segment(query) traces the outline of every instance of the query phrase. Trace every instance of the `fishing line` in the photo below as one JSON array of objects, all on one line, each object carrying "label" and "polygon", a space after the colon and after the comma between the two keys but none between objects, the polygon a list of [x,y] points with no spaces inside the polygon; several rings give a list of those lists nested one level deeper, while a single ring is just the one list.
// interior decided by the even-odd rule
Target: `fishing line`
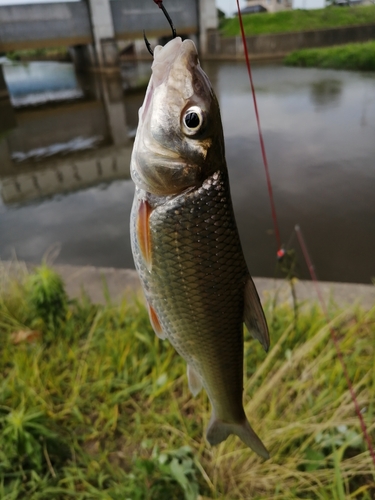
[{"label": "fishing line", "polygon": [[[257,124],[262,155],[267,181],[267,185],[270,201],[273,221],[278,249],[277,254],[278,260],[281,261],[286,253],[282,247],[278,222],[274,200],[271,180],[263,137],[258,110],[255,90],[253,82],[251,68],[247,46],[239,0],[236,0],[239,20],[244,51],[251,88]],[[375,467],[375,452],[362,414],[359,405],[345,362],[339,343],[335,329],[331,326],[329,326],[330,334],[335,347],[336,353],[341,365],[344,375],[358,419],[359,419],[362,432],[373,462]],[[321,290],[318,279],[303,236],[299,225],[295,225],[295,232],[319,300],[328,325],[330,321],[330,319]]]},{"label": "fishing line", "polygon": [[342,353],[336,331],[333,327],[329,325],[330,320],[329,314],[326,306],[316,273],[315,268],[310,257],[300,226],[296,224],[295,231],[312,280],[319,300],[329,328],[331,337],[335,347],[337,356],[340,362],[355,409],[356,414],[359,420],[363,435],[369,450],[373,462],[375,467],[375,452],[362,414],[359,405]]},{"label": "fishing line", "polygon": [[[276,240],[278,248],[277,252],[277,256],[280,261],[286,253],[282,247],[278,222],[274,200],[272,186],[264,142],[260,122],[255,91],[246,41],[241,13],[239,4],[239,0],[236,0],[243,44],[252,93],[262,155],[266,176]],[[359,405],[339,344],[335,329],[331,326],[329,326],[330,334],[335,347],[337,356],[341,364],[344,375],[355,409],[358,418],[360,422],[361,429],[375,467],[375,452],[364,420]],[[328,325],[330,321],[330,319],[320,287],[318,279],[303,236],[299,225],[295,225],[295,232],[297,237],[320,303]],[[163,11],[172,29],[172,33],[175,38],[175,30],[171,19],[162,4],[162,0],[153,0]],[[151,53],[147,40],[145,36],[146,45]]]},{"label": "fishing line", "polygon": [[282,259],[285,253],[285,252],[282,246],[278,222],[274,200],[271,180],[266,153],[260,121],[255,90],[252,75],[250,62],[247,47],[241,11],[240,12],[239,0],[236,0],[237,4],[238,14],[244,51],[250,82],[256,118],[260,143],[264,167],[266,175],[268,191],[270,202],[275,235],[277,243],[277,255],[278,259]]},{"label": "fishing line", "polygon": [[[154,2],[162,11],[167,19],[172,31],[172,37],[176,39],[176,30],[174,26],[173,22],[164,6],[163,7],[162,1],[164,0],[154,0]],[[149,42],[147,38],[144,29],[143,31],[143,35],[146,46],[149,53],[153,56],[153,51]]]}]

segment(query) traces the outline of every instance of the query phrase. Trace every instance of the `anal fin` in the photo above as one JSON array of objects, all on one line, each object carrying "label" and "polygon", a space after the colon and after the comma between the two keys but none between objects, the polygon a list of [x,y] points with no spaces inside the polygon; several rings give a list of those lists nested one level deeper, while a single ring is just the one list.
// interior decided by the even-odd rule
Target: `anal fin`
[{"label": "anal fin", "polygon": [[257,291],[253,282],[249,274],[245,287],[244,302],[244,321],[247,328],[253,337],[258,340],[266,351],[269,349],[270,341],[267,323],[264,314]]},{"label": "anal fin", "polygon": [[188,385],[190,390],[194,397],[199,393],[202,388],[202,382],[201,378],[194,368],[191,367],[191,365],[187,364],[187,369]]}]

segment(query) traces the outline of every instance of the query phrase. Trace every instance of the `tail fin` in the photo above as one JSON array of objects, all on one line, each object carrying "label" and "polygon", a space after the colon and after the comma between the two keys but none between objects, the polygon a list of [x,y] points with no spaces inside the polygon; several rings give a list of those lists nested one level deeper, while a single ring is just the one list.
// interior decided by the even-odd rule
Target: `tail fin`
[{"label": "tail fin", "polygon": [[238,424],[234,423],[226,423],[220,420],[219,421],[213,413],[212,415],[208,427],[206,435],[208,442],[212,445],[218,444],[225,440],[230,434],[235,434],[249,447],[261,457],[265,459],[271,458],[270,457],[269,453],[260,439],[251,427],[249,423],[246,419],[241,423]]}]

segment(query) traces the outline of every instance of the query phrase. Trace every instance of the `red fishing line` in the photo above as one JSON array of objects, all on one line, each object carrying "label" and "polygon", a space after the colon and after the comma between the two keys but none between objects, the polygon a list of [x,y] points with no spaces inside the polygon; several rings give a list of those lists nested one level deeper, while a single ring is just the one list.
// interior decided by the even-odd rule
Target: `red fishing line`
[{"label": "red fishing line", "polygon": [[[258,110],[255,90],[253,82],[250,62],[249,58],[241,13],[239,4],[239,0],[236,0],[237,4],[239,20],[244,51],[250,82],[259,136],[260,143],[267,181],[267,184],[271,207],[273,221],[278,249],[277,254],[279,260],[286,254],[283,248],[282,248],[277,216],[273,195],[272,185],[269,171],[268,164]],[[337,356],[341,364],[346,381],[362,431],[365,440],[375,466],[375,454],[373,446],[355,394],[343,356],[335,330],[330,326],[330,334],[336,350]],[[299,243],[301,247],[304,258],[308,267],[311,278],[313,282],[324,314],[328,324],[330,319],[320,287],[316,273],[301,231],[298,224],[295,229]]]},{"label": "red fishing line", "polygon": [[274,200],[271,180],[266,153],[260,121],[255,90],[253,82],[250,62],[247,47],[243,24],[241,10],[240,12],[239,0],[235,0],[237,1],[238,14],[245,56],[250,82],[256,118],[262,155],[266,175],[267,185],[271,207],[272,216],[276,240],[278,249],[277,254],[278,259],[280,259],[284,256],[285,252],[282,247],[280,234],[276,210]]},{"label": "red fishing line", "polygon": [[[347,368],[341,351],[335,329],[331,326],[329,326],[330,334],[336,350],[337,356],[341,364],[346,381],[355,409],[358,419],[359,419],[363,435],[368,447],[372,459],[375,467],[375,452],[365,423],[359,405]],[[305,260],[319,300],[324,314],[326,318],[328,324],[330,320],[321,289],[320,288],[316,273],[311,259],[302,233],[300,227],[296,224],[295,231]]]},{"label": "red fishing line", "polygon": [[[265,147],[260,122],[254,85],[253,82],[249,57],[239,3],[239,0],[236,0],[243,44],[252,93],[257,124],[258,128],[260,143],[267,181],[267,183],[276,238],[278,247],[277,256],[280,260],[284,256],[285,252],[282,247],[272,187]],[[359,405],[339,344],[335,329],[330,326],[330,334],[336,350],[337,356],[341,364],[346,381],[364,437],[374,464],[375,466],[375,454],[369,434],[360,409]],[[319,284],[316,273],[300,228],[297,224],[295,230],[305,260],[308,267],[311,278],[313,282],[324,314],[328,324],[330,319]],[[162,9],[162,0],[153,0]]]}]

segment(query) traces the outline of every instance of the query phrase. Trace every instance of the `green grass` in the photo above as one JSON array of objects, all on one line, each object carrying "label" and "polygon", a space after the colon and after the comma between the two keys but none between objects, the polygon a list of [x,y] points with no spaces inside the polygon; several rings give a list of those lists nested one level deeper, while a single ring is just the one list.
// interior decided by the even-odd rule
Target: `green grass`
[{"label": "green grass", "polygon": [[[44,266],[18,285],[15,281],[0,298],[0,496],[3,500],[45,499],[162,500],[176,499],[196,500],[198,493],[204,498],[233,500],[242,499],[372,499],[375,492],[374,468],[363,438],[325,320],[317,308],[306,305],[300,308],[297,321],[288,305],[270,303],[266,311],[271,331],[272,346],[268,355],[246,334],[245,349],[245,403],[249,419],[271,452],[271,459],[264,462],[233,436],[214,449],[206,443],[203,434],[209,419],[209,404],[204,393],[193,399],[188,390],[184,363],[167,342],[160,341],[152,331],[143,305],[93,305],[84,297],[78,301],[68,301],[58,277]],[[344,311],[332,309],[332,324],[337,327],[342,351],[370,432],[374,439],[375,353],[375,309],[365,312],[357,307]],[[22,342],[20,331],[35,332]]]},{"label": "green grass", "polygon": [[328,68],[354,70],[375,71],[375,41],[371,42],[345,45],[326,48],[297,50],[288,55],[284,60],[285,64],[291,66]]},{"label": "green grass", "polygon": [[68,48],[63,46],[61,47],[44,48],[28,49],[24,49],[20,50],[10,51],[6,53],[7,58],[15,61],[19,61],[26,60],[55,58],[60,59],[64,59],[69,57]]},{"label": "green grass", "polygon": [[[243,16],[243,21],[246,35],[253,35],[311,30],[337,27],[353,25],[370,24],[375,22],[375,4],[370,6],[342,7],[328,7],[323,9],[309,10],[296,10],[284,11],[276,13],[264,13],[247,15]],[[238,17],[227,19],[222,23],[221,31],[224,36],[236,36],[240,34]]]}]

